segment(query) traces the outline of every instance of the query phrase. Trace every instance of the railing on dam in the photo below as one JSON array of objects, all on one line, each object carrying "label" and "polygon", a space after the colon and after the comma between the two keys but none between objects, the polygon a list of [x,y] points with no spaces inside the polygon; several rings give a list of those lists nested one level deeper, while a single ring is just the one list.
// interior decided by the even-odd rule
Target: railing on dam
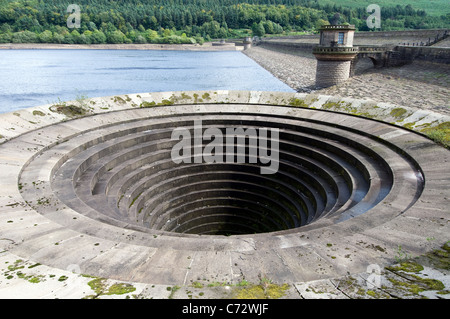
[{"label": "railing on dam", "polygon": [[333,53],[331,54],[340,53],[358,53],[358,47],[320,47],[318,46],[313,48],[313,53],[323,53],[321,54],[328,53]]},{"label": "railing on dam", "polygon": [[386,46],[358,46],[358,53],[382,53],[386,52],[390,50],[390,48]]}]

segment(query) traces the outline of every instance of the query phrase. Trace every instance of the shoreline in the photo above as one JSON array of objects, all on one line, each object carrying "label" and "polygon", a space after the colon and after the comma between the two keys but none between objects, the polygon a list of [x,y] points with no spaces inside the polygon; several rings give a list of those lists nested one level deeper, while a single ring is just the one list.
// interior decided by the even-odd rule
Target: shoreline
[{"label": "shoreline", "polygon": [[326,95],[331,95],[344,98],[348,97],[360,99],[373,99],[381,102],[394,103],[400,105],[417,107],[432,110],[445,114],[450,114],[450,109],[448,105],[448,86],[450,82],[450,66],[416,61],[412,64],[397,68],[374,69],[372,64],[365,61],[360,62],[354,76],[344,83],[328,88],[317,90],[315,86],[316,58],[307,50],[287,50],[283,48],[271,49],[261,46],[256,46],[244,51],[242,46],[231,43],[217,43],[209,42],[202,44],[119,44],[84,45],[74,44],[46,44],[36,43],[22,44],[16,43],[0,44],[0,50],[26,50],[53,49],[80,50],[84,49],[99,50],[147,50],[202,51],[216,52],[225,51],[238,51],[243,53],[292,89],[298,92],[310,93],[314,92]]},{"label": "shoreline", "polygon": [[327,95],[342,98],[369,99],[383,103],[392,103],[400,106],[413,107],[425,110],[431,110],[446,115],[450,114],[450,107],[448,103],[450,79],[450,65],[421,61],[417,61],[401,67],[396,67],[375,69],[370,59],[364,59],[359,62],[352,77],[340,84],[326,88],[315,89],[315,79],[317,59],[307,50],[288,50],[282,47],[275,49],[262,45],[253,47],[243,52],[272,74],[297,92]]},{"label": "shoreline", "polygon": [[243,49],[243,47],[237,46],[233,43],[219,44],[208,42],[202,45],[196,44],[90,44],[86,45],[82,44],[63,44],[41,43],[12,43],[0,44],[0,50],[76,50],[166,50],[189,51],[239,51]]}]

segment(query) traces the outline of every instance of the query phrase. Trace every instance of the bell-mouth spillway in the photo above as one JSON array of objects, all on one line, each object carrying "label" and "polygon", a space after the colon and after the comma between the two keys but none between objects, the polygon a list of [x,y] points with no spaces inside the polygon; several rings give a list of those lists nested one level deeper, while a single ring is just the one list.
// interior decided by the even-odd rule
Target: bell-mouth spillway
[{"label": "bell-mouth spillway", "polygon": [[[434,223],[445,216],[447,197],[442,198],[442,183],[448,179],[449,152],[421,134],[378,120],[320,109],[331,97],[285,93],[232,91],[195,93],[185,92],[156,93],[92,99],[86,116],[69,116],[52,105],[5,115],[4,120],[18,129],[8,130],[2,145],[2,209],[7,210],[3,218],[17,218],[20,222],[7,224],[4,234],[16,242],[9,251],[53,267],[64,268],[76,263],[83,273],[148,283],[181,284],[192,278],[251,279],[263,272],[278,282],[310,280],[363,270],[371,263],[386,263],[392,260],[383,252],[369,247],[408,247],[421,251],[424,247],[411,245],[411,238],[426,237],[442,238],[446,231]],[[183,134],[192,137],[187,158],[174,160],[174,152]],[[264,162],[259,152],[255,162],[250,159],[250,132],[256,133],[258,146],[263,145]],[[228,130],[235,132],[233,149],[213,144],[212,133],[226,140]],[[237,149],[246,150],[241,160],[227,161],[228,151]],[[334,247],[343,246],[329,259],[322,249],[331,243]],[[317,258],[329,266],[317,268]],[[262,174],[275,163],[276,171]],[[220,160],[207,162],[208,155]],[[354,100],[356,106],[367,102]],[[358,251],[350,261],[350,252]],[[306,102],[298,106],[300,97]],[[196,133],[203,137],[195,141]],[[363,247],[362,242],[372,243]]]},{"label": "bell-mouth spillway", "polygon": [[[325,123],[288,117],[220,112],[222,113],[197,113],[194,117],[188,114],[132,121],[89,132],[45,151],[60,154],[71,142],[74,149],[66,161],[60,161],[54,169],[52,188],[67,205],[75,210],[88,207],[103,215],[137,227],[164,231],[193,234],[216,234],[229,235],[263,233],[293,229],[310,224],[323,217],[335,222],[357,216],[368,211],[379,203],[389,194],[398,171],[415,176],[408,188],[411,196],[405,203],[405,208],[416,200],[423,186],[422,175],[415,163],[397,153],[386,145],[366,136]],[[213,154],[219,161],[210,163],[188,158],[187,163],[176,163],[172,157],[172,150],[180,140],[172,138],[172,132],[181,128],[188,130],[193,138],[195,129],[201,129],[200,137],[210,128],[218,129],[225,136],[228,129],[236,134],[233,150],[237,149],[240,137],[245,157],[238,161],[234,152],[232,160],[228,162],[224,138],[215,144],[222,153]],[[249,129],[257,133],[260,129],[277,130],[277,167],[277,171],[270,174],[262,174],[263,163],[250,163],[250,139],[254,137]],[[260,134],[259,138],[266,139],[263,144],[271,148],[271,137]],[[203,139],[199,146],[201,151],[210,143]],[[189,139],[189,154],[194,154],[194,146]],[[37,161],[48,161],[46,154],[42,154]],[[195,128],[193,122],[201,120],[201,128]],[[87,136],[93,137],[86,141]]]}]

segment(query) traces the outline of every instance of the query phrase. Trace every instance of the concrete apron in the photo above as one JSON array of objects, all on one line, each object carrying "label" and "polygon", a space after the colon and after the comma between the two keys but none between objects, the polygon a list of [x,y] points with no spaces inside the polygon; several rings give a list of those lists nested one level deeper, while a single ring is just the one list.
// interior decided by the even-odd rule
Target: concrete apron
[{"label": "concrete apron", "polygon": [[[111,285],[116,282],[133,284],[134,293],[149,297],[168,298],[171,293],[166,287],[190,285],[194,282],[223,282],[235,284],[243,280],[256,282],[264,276],[279,284],[287,283],[301,292],[302,283],[364,273],[372,264],[382,268],[393,263],[400,247],[405,255],[420,255],[442,246],[449,238],[448,216],[450,168],[450,152],[410,129],[433,126],[449,121],[449,117],[439,114],[371,101],[337,98],[312,94],[242,91],[203,91],[148,93],[97,98],[65,104],[83,107],[85,114],[58,113],[58,107],[47,105],[1,115],[0,136],[0,257],[4,275],[0,280],[0,296],[24,298],[78,298],[94,294],[87,283],[93,279],[82,275],[104,278]],[[156,117],[171,117],[184,114],[224,113],[263,115],[268,114],[315,120],[331,126],[341,125],[389,145],[416,163],[424,175],[425,181],[423,190],[413,203],[405,208],[406,198],[414,196],[405,184],[408,177],[394,179],[395,190],[383,201],[362,215],[337,223],[325,219],[295,230],[239,236],[200,236],[139,229],[121,221],[87,214],[85,207],[70,208],[52,187],[51,180],[59,159],[71,160],[65,155],[73,149],[70,140],[109,127],[115,128],[127,122]],[[44,165],[33,165],[44,154],[49,155],[57,145],[59,154],[53,154]],[[401,116],[395,111],[400,108],[405,109]]]}]

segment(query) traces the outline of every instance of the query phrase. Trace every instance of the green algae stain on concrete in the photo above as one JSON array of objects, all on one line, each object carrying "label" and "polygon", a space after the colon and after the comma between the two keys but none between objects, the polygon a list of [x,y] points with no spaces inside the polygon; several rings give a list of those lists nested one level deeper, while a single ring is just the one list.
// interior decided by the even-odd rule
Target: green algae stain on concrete
[{"label": "green algae stain on concrete", "polygon": [[425,257],[429,263],[433,266],[437,268],[446,270],[450,271],[450,241],[446,243],[439,249],[433,250],[433,251],[426,254]]},{"label": "green algae stain on concrete", "polygon": [[296,98],[291,98],[288,105],[291,106],[300,107],[304,107],[308,108],[309,106],[304,100]]},{"label": "green algae stain on concrete", "polygon": [[449,266],[450,241],[442,246],[428,253],[414,258],[409,257],[396,264],[384,267],[377,276],[380,279],[378,283],[371,282],[365,272],[354,277],[348,275],[344,277],[331,280],[320,280],[313,282],[296,284],[296,287],[302,297],[307,298],[320,298],[325,295],[325,298],[329,298],[374,299],[391,299],[389,298],[408,299],[447,298],[450,294],[450,283],[447,278]]},{"label": "green algae stain on concrete", "polygon": [[235,294],[234,298],[239,299],[277,299],[281,298],[286,294],[286,290],[289,289],[289,284],[279,285],[272,284],[265,288],[260,285],[254,285],[249,287],[243,288],[239,288]]},{"label": "green algae stain on concrete", "polygon": [[145,101],[140,104],[140,108],[150,108],[156,106],[169,106],[174,105],[174,102],[170,100],[166,99],[164,99],[159,103],[154,102],[156,101],[149,102]]},{"label": "green algae stain on concrete", "polygon": [[407,113],[407,110],[403,108],[394,108],[390,113],[390,115],[396,118],[400,118],[401,117]]},{"label": "green algae stain on concrete", "polygon": [[53,105],[50,107],[50,111],[60,114],[62,114],[71,118],[84,116],[89,112],[86,110],[82,107],[71,104],[70,105],[60,104],[58,105]]},{"label": "green algae stain on concrete", "polygon": [[425,134],[434,141],[439,144],[447,148],[450,148],[450,122],[444,122],[432,127],[430,127],[424,128],[421,132]]},{"label": "green algae stain on concrete", "polygon": [[386,269],[394,272],[399,271],[412,272],[417,273],[423,270],[424,268],[423,266],[416,262],[403,262],[398,265],[385,267],[387,268]]},{"label": "green algae stain on concrete", "polygon": [[441,281],[434,279],[423,278],[419,276],[415,275],[409,275],[407,281],[400,280],[393,278],[389,278],[389,280],[397,289],[401,289],[405,291],[406,297],[409,293],[413,295],[418,295],[422,292],[429,291],[444,291],[445,285]]},{"label": "green algae stain on concrete", "polygon": [[396,265],[386,267],[387,270],[399,276],[397,277],[389,277],[388,279],[394,287],[400,291],[404,291],[405,296],[414,296],[420,298],[427,298],[425,293],[432,292],[441,295],[446,295],[450,293],[449,289],[445,285],[441,280],[434,278],[429,278],[427,274],[423,272],[426,264],[431,264],[436,269],[450,270],[449,255],[450,250],[449,241],[443,245],[443,246],[415,259],[411,259]]},{"label": "green algae stain on concrete", "polygon": [[279,299],[286,295],[287,291],[290,287],[289,284],[274,284],[271,280],[266,278],[262,278],[259,284],[255,284],[241,285],[234,288],[235,290],[233,295],[235,299]]},{"label": "green algae stain on concrete", "polygon": [[34,110],[32,114],[35,116],[45,116],[45,113],[41,111],[37,110]]},{"label": "green algae stain on concrete", "polygon": [[40,264],[34,264],[27,267],[26,266],[27,262],[21,259],[17,259],[13,264],[7,266],[7,271],[6,271],[2,274],[9,280],[16,278],[25,280],[31,283],[35,284],[45,280],[44,275],[29,274],[25,273],[26,269],[31,269],[40,266]]},{"label": "green algae stain on concrete", "polygon": [[140,108],[150,108],[156,106],[156,102],[152,101],[152,102],[145,101],[140,104]]},{"label": "green algae stain on concrete", "polygon": [[128,283],[114,283],[111,285],[108,283],[109,279],[99,277],[95,277],[94,279],[88,282],[89,287],[93,290],[95,294],[87,296],[86,299],[94,299],[98,298],[103,295],[121,295],[130,293],[136,290],[134,286]]},{"label": "green algae stain on concrete", "polygon": [[111,285],[108,290],[106,294],[109,295],[120,295],[129,293],[135,291],[136,289],[134,286],[128,283],[116,283],[112,285]]}]

